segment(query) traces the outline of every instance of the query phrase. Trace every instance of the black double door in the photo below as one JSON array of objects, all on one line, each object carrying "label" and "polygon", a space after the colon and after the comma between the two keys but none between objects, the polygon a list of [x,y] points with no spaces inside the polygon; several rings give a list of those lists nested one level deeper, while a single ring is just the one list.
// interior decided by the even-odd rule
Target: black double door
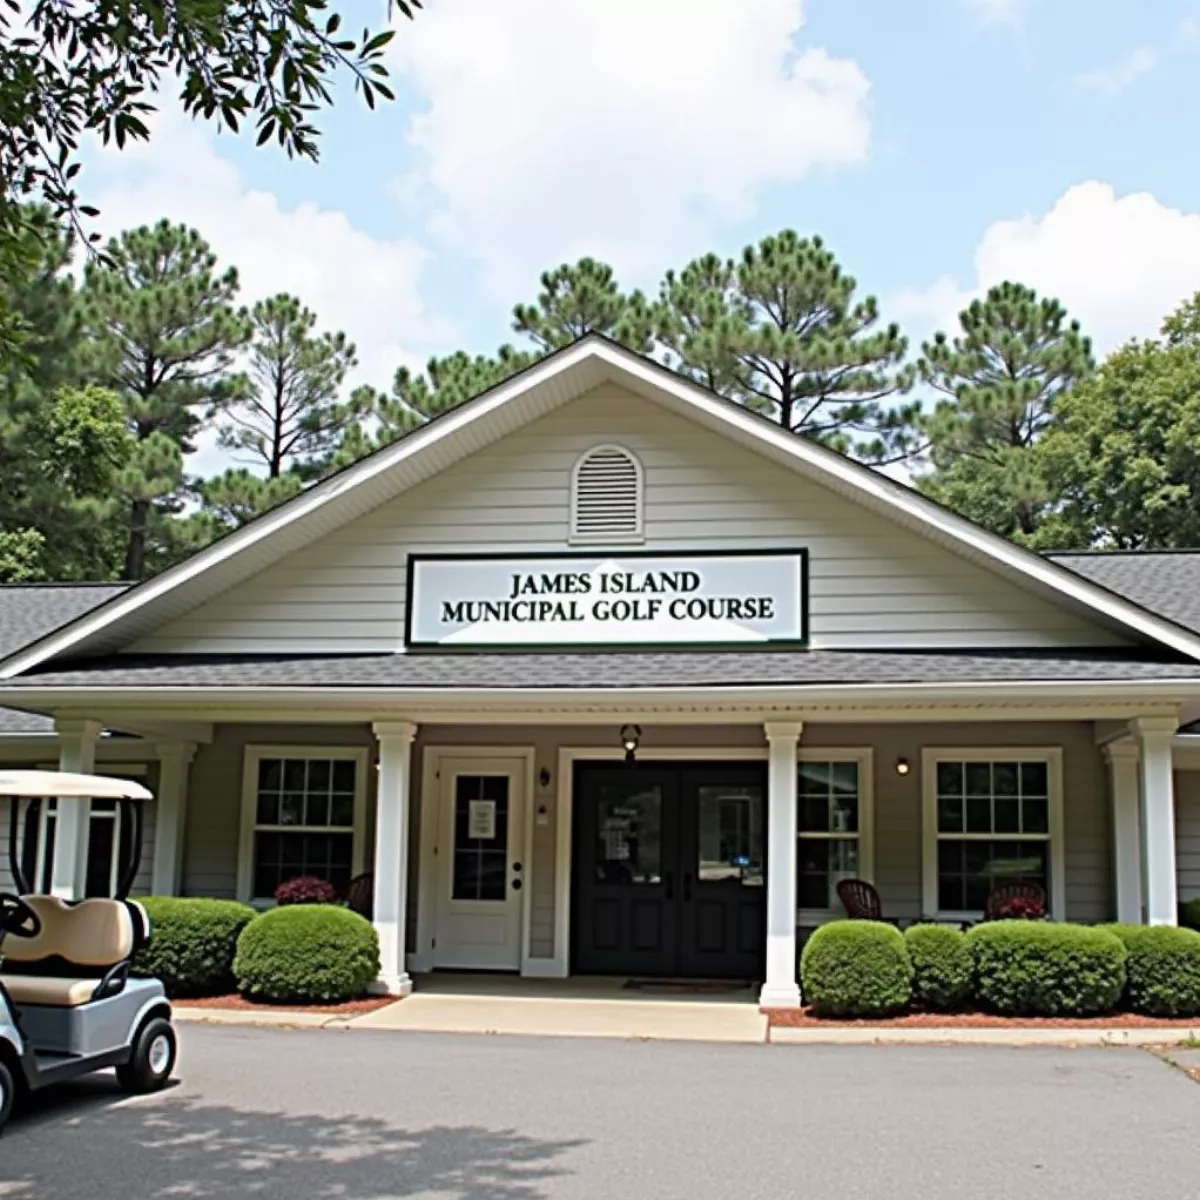
[{"label": "black double door", "polygon": [[756,763],[580,763],[574,777],[572,961],[575,973],[621,974],[699,979],[761,979],[765,943],[766,766]]}]

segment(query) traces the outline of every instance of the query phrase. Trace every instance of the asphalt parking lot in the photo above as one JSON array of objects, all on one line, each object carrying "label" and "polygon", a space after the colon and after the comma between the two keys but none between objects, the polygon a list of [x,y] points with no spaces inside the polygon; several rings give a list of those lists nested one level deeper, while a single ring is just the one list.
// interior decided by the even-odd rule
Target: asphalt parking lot
[{"label": "asphalt parking lot", "polygon": [[155,1096],[127,1099],[103,1076],[37,1098],[0,1139],[1,1200],[82,1200],[231,1197],[378,1200],[414,1197],[442,1200],[577,1200],[619,1196],[671,1200],[887,1197],[891,1200],[1010,1200],[1034,1190],[1056,1200],[1194,1200],[1200,1177],[1200,1084],[1145,1051],[1126,1049],[769,1046],[227,1028],[186,1026],[177,1086]]}]

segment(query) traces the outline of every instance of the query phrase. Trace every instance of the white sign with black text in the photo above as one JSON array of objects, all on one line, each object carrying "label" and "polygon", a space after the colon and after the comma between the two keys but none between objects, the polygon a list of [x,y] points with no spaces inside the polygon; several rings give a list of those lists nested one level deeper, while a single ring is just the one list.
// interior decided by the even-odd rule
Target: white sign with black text
[{"label": "white sign with black text", "polygon": [[412,556],[409,562],[407,644],[414,647],[469,648],[584,646],[803,643],[805,639],[806,555],[802,550],[702,554],[436,557]]}]

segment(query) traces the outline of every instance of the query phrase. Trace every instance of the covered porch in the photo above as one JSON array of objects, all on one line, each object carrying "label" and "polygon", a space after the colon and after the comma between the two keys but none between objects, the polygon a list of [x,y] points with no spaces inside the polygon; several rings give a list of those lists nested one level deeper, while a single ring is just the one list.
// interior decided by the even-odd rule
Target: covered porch
[{"label": "covered porch", "polygon": [[[648,698],[634,691],[584,703],[575,695],[473,699],[429,690],[419,697],[328,698],[277,697],[270,705],[228,695],[148,708],[108,703],[57,715],[62,769],[89,770],[106,727],[153,737],[161,748],[150,891],[271,901],[271,882],[299,873],[370,877],[381,955],[378,990],[405,996],[417,978],[462,968],[553,980],[602,972],[612,978],[734,978],[751,981],[763,1007],[798,1006],[797,955],[805,930],[842,914],[834,888],[847,875],[873,881],[889,918],[957,921],[977,917],[989,873],[1018,870],[1043,882],[1055,920],[1175,923],[1179,896],[1176,802],[1178,705],[1151,697],[1041,696],[1014,684],[1013,694],[917,700],[911,693],[867,703],[781,695],[770,704],[692,695]],[[53,853],[55,891],[83,895],[88,825],[59,827]]]}]

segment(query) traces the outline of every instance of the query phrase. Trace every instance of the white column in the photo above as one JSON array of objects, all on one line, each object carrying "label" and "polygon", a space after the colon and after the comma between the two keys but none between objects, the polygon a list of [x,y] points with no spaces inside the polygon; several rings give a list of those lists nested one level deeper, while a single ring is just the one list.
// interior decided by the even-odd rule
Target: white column
[{"label": "white column", "polygon": [[773,1008],[796,1008],[800,1006],[800,991],[797,981],[796,931],[797,905],[797,749],[803,724],[795,723],[767,723],[764,727],[769,747],[767,876],[766,883],[767,926],[766,977],[760,995],[760,1006]]},{"label": "white column", "polygon": [[1117,920],[1123,923],[1141,924],[1144,920],[1142,886],[1142,850],[1138,745],[1134,741],[1109,743],[1104,749],[1108,761],[1113,812],[1113,846]]},{"label": "white column", "polygon": [[1177,721],[1172,718],[1138,718],[1131,723],[1140,747],[1141,818],[1144,849],[1146,923],[1150,925],[1177,925],[1177,894],[1172,749],[1172,742],[1177,729]]},{"label": "white column", "polygon": [[[90,800],[59,800],[56,805],[54,848],[51,878],[52,895],[69,900],[82,898],[85,892],[90,810]],[[55,724],[59,740],[59,771],[93,774],[96,742],[103,728],[98,721],[57,718]]]},{"label": "white column", "polygon": [[418,727],[411,722],[376,722],[373,727],[379,744],[374,862],[374,923],[380,942],[380,973],[373,990],[384,994],[407,995],[413,988],[405,966],[406,914],[411,776],[411,748]]},{"label": "white column", "polygon": [[195,743],[181,742],[164,743],[159,749],[159,770],[155,809],[155,832],[151,890],[155,896],[178,896],[181,885],[189,767],[196,749]]}]

